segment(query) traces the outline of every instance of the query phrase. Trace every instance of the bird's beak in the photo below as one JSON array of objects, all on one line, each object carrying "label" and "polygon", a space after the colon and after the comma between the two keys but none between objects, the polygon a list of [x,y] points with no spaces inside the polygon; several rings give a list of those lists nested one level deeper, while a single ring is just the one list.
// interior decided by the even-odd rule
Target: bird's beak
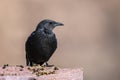
[{"label": "bird's beak", "polygon": [[63,26],[65,24],[58,22],[56,22],[55,26]]}]

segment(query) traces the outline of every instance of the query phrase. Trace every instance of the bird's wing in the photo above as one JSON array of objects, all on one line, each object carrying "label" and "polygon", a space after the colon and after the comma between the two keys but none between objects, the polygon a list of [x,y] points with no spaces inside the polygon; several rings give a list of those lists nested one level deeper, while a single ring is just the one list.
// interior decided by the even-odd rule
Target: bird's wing
[{"label": "bird's wing", "polygon": [[28,56],[29,60],[34,61],[34,62],[37,61],[41,61],[43,60],[39,57],[41,56],[42,58],[41,53],[43,53],[41,42],[42,38],[44,38],[44,36],[39,33],[38,35],[38,33],[34,31],[28,38],[26,42],[26,46],[25,44],[26,48],[26,55]]}]

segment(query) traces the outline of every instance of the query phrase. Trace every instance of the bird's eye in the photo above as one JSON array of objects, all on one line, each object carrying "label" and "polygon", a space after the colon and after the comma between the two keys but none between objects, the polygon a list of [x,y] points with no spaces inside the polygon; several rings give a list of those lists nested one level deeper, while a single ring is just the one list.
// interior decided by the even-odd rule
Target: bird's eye
[{"label": "bird's eye", "polygon": [[51,22],[49,22],[49,24],[54,24]]}]

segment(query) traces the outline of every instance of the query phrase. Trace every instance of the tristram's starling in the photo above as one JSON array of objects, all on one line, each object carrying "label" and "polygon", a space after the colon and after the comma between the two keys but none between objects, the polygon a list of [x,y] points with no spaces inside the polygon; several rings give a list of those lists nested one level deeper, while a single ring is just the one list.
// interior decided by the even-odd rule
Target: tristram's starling
[{"label": "tristram's starling", "polygon": [[44,63],[48,64],[47,63],[47,62],[50,58],[56,49],[57,47],[57,40],[55,35],[53,31],[53,29],[57,26],[63,26],[63,24],[62,23],[47,19],[46,19],[42,21],[41,21],[37,26],[36,30],[32,32],[32,33],[28,38],[25,45],[26,53],[26,62],[27,66],[33,66],[34,62],[36,64],[42,65]]}]

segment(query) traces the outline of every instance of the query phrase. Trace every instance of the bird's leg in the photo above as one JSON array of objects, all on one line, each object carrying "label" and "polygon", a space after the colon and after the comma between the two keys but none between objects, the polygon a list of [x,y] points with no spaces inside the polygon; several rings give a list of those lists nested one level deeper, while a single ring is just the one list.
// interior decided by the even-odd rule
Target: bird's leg
[{"label": "bird's leg", "polygon": [[33,64],[30,60],[30,66],[33,66]]},{"label": "bird's leg", "polygon": [[49,67],[53,67],[55,65],[49,65],[46,61],[45,63],[46,65],[44,66]]},{"label": "bird's leg", "polygon": [[28,67],[30,62],[27,54],[26,55],[26,64]]}]

